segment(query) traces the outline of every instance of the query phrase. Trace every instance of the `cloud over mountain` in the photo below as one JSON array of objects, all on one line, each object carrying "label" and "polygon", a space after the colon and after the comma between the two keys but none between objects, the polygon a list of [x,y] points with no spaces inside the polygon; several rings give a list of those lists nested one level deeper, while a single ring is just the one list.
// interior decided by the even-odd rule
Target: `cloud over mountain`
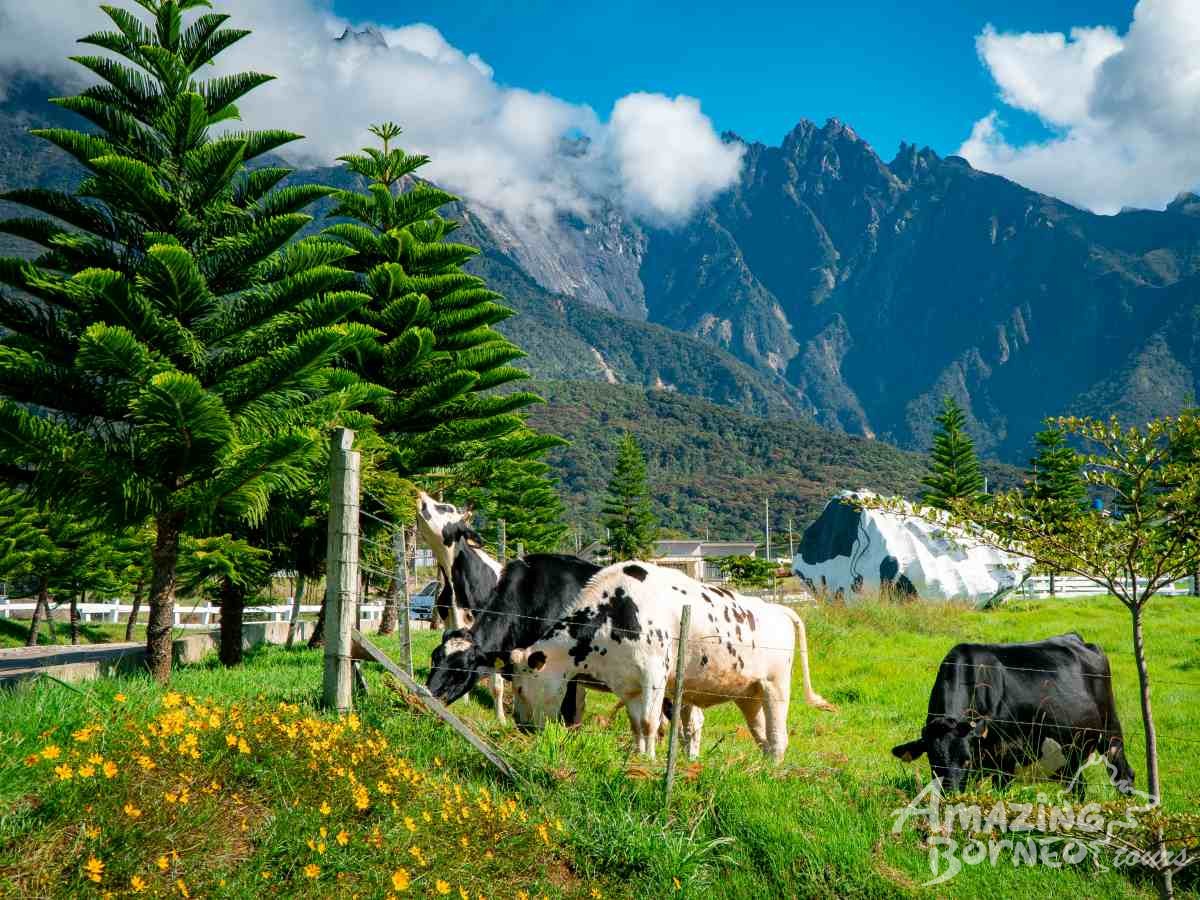
[{"label": "cloud over mountain", "polygon": [[[586,217],[601,197],[655,224],[678,223],[737,179],[742,146],[723,143],[694,98],[634,93],[618,100],[607,122],[589,106],[504,84],[485,61],[448,43],[438,30],[426,24],[363,26],[345,22],[314,0],[244,0],[233,7],[235,25],[255,32],[221,58],[222,70],[252,69],[277,75],[279,80],[251,94],[240,106],[244,119],[256,127],[286,127],[303,133],[307,140],[288,149],[303,162],[325,164],[367,142],[366,126],[388,118],[405,127],[404,147],[434,158],[425,173],[443,185],[519,220],[548,221],[562,211]],[[81,50],[73,40],[83,33],[112,26],[91,0],[62,0],[0,12],[0,94],[7,80],[24,72],[76,87],[83,71],[64,58]]]},{"label": "cloud over mountain", "polygon": [[1004,175],[1027,186],[1099,212],[1115,212],[1125,206],[1162,208],[1180,191],[1200,184],[1200,6],[1192,0],[1139,0],[1129,28],[1123,36],[1108,28],[1075,27],[1070,33],[1000,33],[989,26],[976,38],[979,56],[997,84],[1003,104],[1036,115],[1053,133],[1047,140],[1011,144],[1004,132],[1003,113],[995,110],[979,120],[958,152],[978,168]]}]

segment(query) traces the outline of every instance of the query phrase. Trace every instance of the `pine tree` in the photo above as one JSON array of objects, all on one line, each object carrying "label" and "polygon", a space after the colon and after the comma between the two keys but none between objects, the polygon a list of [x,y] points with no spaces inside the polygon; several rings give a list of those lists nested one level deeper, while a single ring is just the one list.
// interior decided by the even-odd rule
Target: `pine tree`
[{"label": "pine tree", "polygon": [[373,408],[379,431],[393,445],[389,468],[405,477],[474,460],[496,461],[534,456],[563,441],[527,428],[520,411],[542,399],[526,390],[486,395],[489,390],[529,377],[527,372],[509,364],[525,353],[491,326],[513,315],[498,293],[488,290],[484,281],[463,271],[461,266],[478,252],[475,248],[445,240],[458,226],[438,215],[438,209],[458,199],[412,176],[430,160],[391,145],[402,130],[391,122],[370,128],[382,144],[341,158],[352,172],[368,180],[368,193],[336,191],[331,216],[347,219],[329,226],[325,233],[356,251],[340,263],[357,273],[359,288],[371,301],[355,310],[352,317],[380,333],[378,344],[348,360],[364,378],[389,388],[391,395]]},{"label": "pine tree", "polygon": [[262,521],[271,492],[304,483],[324,442],[324,432],[348,409],[374,396],[356,375],[331,363],[375,342],[372,329],[344,321],[368,298],[350,290],[354,278],[337,264],[351,253],[344,244],[316,237],[292,242],[310,218],[298,212],[331,190],[318,186],[276,187],[290,172],[274,165],[248,171],[245,164],[299,137],[284,131],[210,133],[213,126],[238,118],[235,102],[271,77],[246,72],[199,81],[196,74],[249,32],[223,26],[229,16],[203,13],[185,27],[185,15],[209,4],[203,0],[137,0],[153,19],[148,24],[122,8],[102,7],[116,28],[81,39],[112,54],[74,58],[99,79],[79,95],[53,101],[89,121],[91,131],[53,128],[33,132],[72,155],[88,173],[75,194],[19,189],[0,198],[50,216],[0,222],[0,231],[40,244],[45,251],[34,263],[0,258],[0,282],[14,289],[0,299],[0,466],[21,473],[39,497],[121,527],[152,520],[155,532],[149,593],[148,657],[154,676],[169,677],[176,566],[185,529],[202,533],[216,516]]},{"label": "pine tree", "polygon": [[[1069,520],[1083,513],[1087,499],[1087,492],[1082,473],[1082,460],[1068,444],[1061,428],[1048,428],[1035,435],[1037,453],[1030,461],[1027,475],[1026,492],[1032,507],[1038,510],[1048,534],[1064,533],[1069,526]],[[1050,595],[1055,595],[1056,570],[1050,570]]]},{"label": "pine tree", "polygon": [[499,538],[499,522],[503,519],[510,556],[515,554],[518,547],[523,547],[526,553],[550,553],[561,551],[570,529],[564,521],[565,509],[557,489],[557,482],[550,474],[550,467],[540,460],[505,460],[485,468],[479,486],[454,496],[456,501],[464,501],[474,509],[480,532],[487,542],[495,547]]},{"label": "pine tree", "polygon": [[935,419],[939,429],[934,438],[930,461],[930,473],[921,481],[926,489],[922,499],[925,504],[947,510],[956,502],[973,500],[983,492],[984,482],[972,441],[965,431],[966,420],[965,415],[952,398],[948,396],[944,399],[943,410]]},{"label": "pine tree", "polygon": [[626,433],[618,441],[616,463],[602,511],[604,517],[603,524],[608,530],[608,547],[614,561],[647,557],[651,554],[657,530],[657,524],[652,511],[646,471],[646,464],[642,449],[632,434]]}]

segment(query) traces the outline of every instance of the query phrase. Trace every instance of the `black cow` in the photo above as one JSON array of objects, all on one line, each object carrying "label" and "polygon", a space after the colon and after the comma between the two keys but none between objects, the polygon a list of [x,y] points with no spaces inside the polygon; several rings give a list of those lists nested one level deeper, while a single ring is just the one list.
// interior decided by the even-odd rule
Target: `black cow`
[{"label": "black cow", "polygon": [[930,695],[927,718],[919,739],[894,747],[891,753],[907,762],[928,753],[933,773],[947,792],[959,792],[970,779],[991,772],[1001,788],[1010,783],[1017,769],[1038,761],[1048,739],[1061,746],[1065,760],[1054,776],[1069,784],[1080,800],[1086,790],[1078,771],[1094,750],[1103,754],[1113,783],[1123,794],[1131,790],[1135,775],[1127,762],[1112,689],[1110,664],[1102,650],[1073,633],[1037,642],[1005,644],[959,644],[944,658]]},{"label": "black cow", "polygon": [[[571,555],[535,554],[507,563],[498,584],[487,567],[474,543],[478,536],[460,524],[446,527],[457,530],[452,577],[455,595],[471,607],[475,621],[469,628],[446,631],[441,645],[434,650],[427,685],[436,698],[450,704],[470,691],[482,676],[494,675],[497,660],[509,668],[508,656],[513,649],[534,643],[546,628],[560,618],[564,608],[577,597],[584,585],[599,567]],[[582,714],[583,687],[578,687],[568,692],[562,709],[564,721],[577,725]]]}]

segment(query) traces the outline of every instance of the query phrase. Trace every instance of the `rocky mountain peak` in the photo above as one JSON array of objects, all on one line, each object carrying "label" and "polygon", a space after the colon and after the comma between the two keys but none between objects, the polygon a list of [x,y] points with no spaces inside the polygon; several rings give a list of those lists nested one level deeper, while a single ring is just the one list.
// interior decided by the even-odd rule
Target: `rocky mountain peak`
[{"label": "rocky mountain peak", "polygon": [[372,49],[389,49],[389,45],[380,30],[373,26],[368,26],[360,31],[354,31],[348,27],[334,41],[347,46],[362,47]]}]

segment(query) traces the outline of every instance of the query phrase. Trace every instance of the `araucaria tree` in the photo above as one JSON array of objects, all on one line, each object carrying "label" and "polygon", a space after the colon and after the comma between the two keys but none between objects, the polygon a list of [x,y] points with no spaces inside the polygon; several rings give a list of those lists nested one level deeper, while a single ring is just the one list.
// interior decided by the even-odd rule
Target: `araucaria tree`
[{"label": "araucaria tree", "polygon": [[34,132],[72,155],[87,172],[75,194],[38,190],[13,191],[2,197],[49,217],[6,220],[0,230],[34,242],[45,251],[34,261],[0,259],[0,326],[7,330],[0,342],[0,467],[29,481],[35,496],[118,526],[153,522],[152,572],[149,589],[148,656],[153,674],[163,680],[170,674],[172,609],[181,537],[187,529],[201,534],[216,517],[262,521],[273,489],[294,487],[310,477],[325,428],[373,394],[357,375],[332,363],[376,342],[372,328],[345,322],[368,298],[345,289],[354,279],[339,263],[352,252],[343,244],[320,238],[291,242],[310,219],[299,211],[331,191],[319,186],[277,188],[289,170],[272,166],[248,170],[245,164],[299,137],[282,131],[212,133],[213,126],[238,118],[235,102],[271,77],[248,72],[200,81],[196,74],[249,32],[225,27],[226,15],[202,14],[186,25],[185,16],[209,4],[201,0],[137,0],[152,18],[147,23],[122,8],[103,7],[116,28],[81,39],[107,53],[74,58],[100,80],[79,95],[53,101],[89,121],[90,130],[48,129]]},{"label": "araucaria tree", "polygon": [[642,449],[634,436],[626,432],[618,441],[616,463],[602,511],[604,516],[603,523],[608,530],[607,545],[614,561],[648,557],[652,551],[658,525],[652,511],[647,478],[646,464]]},{"label": "araucaria tree", "polygon": [[973,499],[983,492],[984,482],[972,440],[965,431],[966,421],[965,414],[953,399],[947,396],[944,400],[942,412],[935,418],[938,428],[932,445],[929,474],[921,481],[925,488],[922,499],[925,504],[938,508],[949,509],[954,502]]},{"label": "araucaria tree", "polygon": [[[1069,445],[1062,430],[1058,428],[1048,428],[1035,435],[1037,453],[1030,461],[1025,490],[1029,497],[1038,503],[1046,530],[1062,531],[1069,525],[1069,520],[1082,513],[1087,501],[1087,493],[1082,474],[1082,459]],[[1050,594],[1055,594],[1055,570],[1050,570]]]}]

